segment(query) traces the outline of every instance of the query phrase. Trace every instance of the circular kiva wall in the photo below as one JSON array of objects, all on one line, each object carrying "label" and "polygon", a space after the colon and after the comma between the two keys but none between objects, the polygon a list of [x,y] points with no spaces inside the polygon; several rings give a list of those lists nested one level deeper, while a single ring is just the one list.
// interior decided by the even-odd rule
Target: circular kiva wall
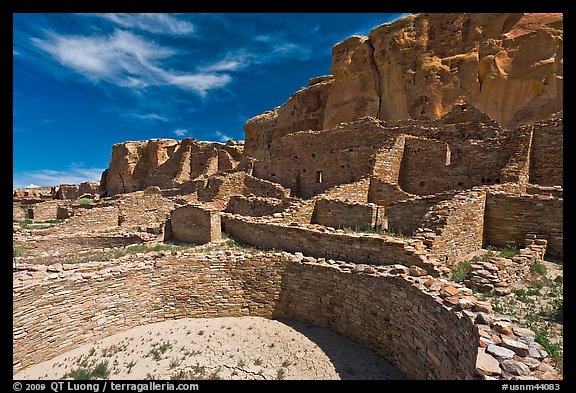
[{"label": "circular kiva wall", "polygon": [[355,265],[343,263],[332,264],[285,253],[246,255],[227,251],[208,255],[195,254],[171,255],[148,254],[135,261],[133,256],[107,263],[91,263],[52,268],[45,272],[33,271],[33,280],[20,280],[17,275],[25,275],[30,272],[15,273],[13,305],[13,371],[44,361],[77,347],[136,326],[172,319],[193,317],[256,316],[278,319],[295,319],[326,327],[370,348],[389,361],[410,379],[473,379],[478,348],[478,336],[471,321],[455,314],[401,276],[393,276],[371,269],[371,273],[351,271]]}]

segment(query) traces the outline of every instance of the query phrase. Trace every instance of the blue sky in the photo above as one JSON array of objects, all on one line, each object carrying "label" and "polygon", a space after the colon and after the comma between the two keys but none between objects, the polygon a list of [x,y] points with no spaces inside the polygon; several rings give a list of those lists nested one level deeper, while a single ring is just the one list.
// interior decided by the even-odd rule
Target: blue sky
[{"label": "blue sky", "polygon": [[51,14],[13,14],[13,187],[44,186],[99,180],[101,172],[108,166],[112,145],[123,141],[156,138],[180,139],[188,137],[209,141],[244,140],[243,124],[250,118],[284,103],[292,93],[305,86],[310,78],[330,74],[331,46],[352,35],[366,35],[374,27],[402,16],[398,14],[359,13],[303,14]]}]

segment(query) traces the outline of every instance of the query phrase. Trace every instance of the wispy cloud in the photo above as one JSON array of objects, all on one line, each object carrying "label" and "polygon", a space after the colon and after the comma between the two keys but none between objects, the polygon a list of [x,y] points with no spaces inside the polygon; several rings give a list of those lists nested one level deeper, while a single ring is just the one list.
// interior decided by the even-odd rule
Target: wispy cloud
[{"label": "wispy cloud", "polygon": [[123,30],[115,30],[113,34],[104,36],[68,36],[51,32],[46,39],[32,38],[33,43],[39,48],[50,55],[62,65],[82,75],[95,83],[103,81],[119,86],[138,90],[151,86],[172,86],[192,91],[204,97],[209,90],[221,88],[228,84],[231,80],[230,75],[211,72],[185,73],[172,70],[163,64],[163,60],[167,60],[177,52],[173,49],[160,46],[139,36]]},{"label": "wispy cloud", "polygon": [[130,113],[129,116],[145,120],[155,120],[163,122],[167,122],[168,120],[167,118],[159,115],[155,113],[140,114],[136,113]]},{"label": "wispy cloud", "polygon": [[20,54],[21,53],[13,49],[13,56],[19,56]]},{"label": "wispy cloud", "polygon": [[15,172],[13,175],[13,188],[23,188],[32,184],[40,186],[56,186],[62,184],[77,184],[88,181],[99,181],[102,173],[105,168],[84,168],[72,167],[65,171],[58,170],[44,169],[33,171]]},{"label": "wispy cloud", "polygon": [[219,137],[221,142],[227,142],[229,140],[233,140],[232,138],[217,130],[215,132],[218,137]]},{"label": "wispy cloud", "polygon": [[152,33],[166,34],[171,35],[192,35],[195,31],[195,26],[189,22],[178,18],[169,14],[153,13],[127,14],[115,13],[106,13],[102,14],[93,14],[109,20],[122,28],[130,28]]},{"label": "wispy cloud", "polygon": [[188,130],[182,129],[178,129],[172,132],[174,133],[174,134],[180,137],[181,137],[187,134]]}]

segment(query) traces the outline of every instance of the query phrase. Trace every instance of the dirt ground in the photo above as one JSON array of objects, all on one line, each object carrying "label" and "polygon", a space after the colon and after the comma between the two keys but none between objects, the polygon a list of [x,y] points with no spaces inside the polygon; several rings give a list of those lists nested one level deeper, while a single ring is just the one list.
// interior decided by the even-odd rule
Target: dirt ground
[{"label": "dirt ground", "polygon": [[387,362],[371,351],[327,329],[309,326],[300,322],[270,320],[258,317],[184,319],[153,324],[137,327],[65,353],[53,359],[30,367],[15,375],[13,379],[60,379],[85,378],[88,371],[92,378],[121,379],[246,379],[267,380],[290,379],[378,379],[403,379],[402,375]]}]

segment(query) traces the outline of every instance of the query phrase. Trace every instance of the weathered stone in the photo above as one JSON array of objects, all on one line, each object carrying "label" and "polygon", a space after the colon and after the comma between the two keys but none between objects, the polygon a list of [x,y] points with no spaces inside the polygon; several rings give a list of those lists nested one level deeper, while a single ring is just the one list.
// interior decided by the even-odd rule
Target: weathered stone
[{"label": "weathered stone", "polygon": [[487,313],[479,312],[474,322],[475,324],[490,325],[493,323],[493,318],[486,314]]},{"label": "weathered stone", "polygon": [[519,326],[515,325],[513,327],[513,333],[517,336],[522,337],[526,336],[531,337],[535,337],[535,332],[532,330],[527,328],[523,328]]},{"label": "weathered stone", "polygon": [[529,346],[521,342],[507,338],[507,337],[503,336],[501,345],[504,347],[509,349],[513,351],[518,355],[523,357],[528,355],[529,351]]},{"label": "weathered stone", "polygon": [[497,375],[501,375],[500,363],[495,358],[488,354],[486,354],[483,349],[478,351],[476,363],[476,372],[480,375],[484,376]]},{"label": "weathered stone", "polygon": [[497,345],[489,345],[486,350],[489,354],[493,355],[499,358],[507,359],[511,359],[515,355],[514,351],[507,349]]},{"label": "weathered stone", "polygon": [[513,333],[513,327],[512,323],[505,321],[497,321],[492,324],[492,325],[494,329],[498,332],[502,334],[509,335]]},{"label": "weathered stone", "polygon": [[421,268],[418,266],[411,266],[409,269],[409,273],[410,275],[415,277],[419,277],[423,276],[427,274],[426,270]]},{"label": "weathered stone", "polygon": [[459,289],[449,285],[447,285],[443,287],[442,288],[440,291],[441,296],[445,296],[447,297],[451,296],[455,296],[459,294],[460,293]]},{"label": "weathered stone", "polygon": [[511,374],[520,376],[527,375],[531,372],[530,371],[529,367],[525,364],[521,362],[509,359],[507,359],[500,363],[500,366],[507,372]]}]

